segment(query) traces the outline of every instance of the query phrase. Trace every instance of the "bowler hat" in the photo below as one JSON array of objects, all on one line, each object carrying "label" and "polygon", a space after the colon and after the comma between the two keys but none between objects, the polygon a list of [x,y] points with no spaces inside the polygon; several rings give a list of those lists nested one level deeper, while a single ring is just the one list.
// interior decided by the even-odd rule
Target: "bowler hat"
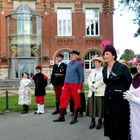
[{"label": "bowler hat", "polygon": [[72,54],[80,55],[80,52],[74,50],[69,53]]}]

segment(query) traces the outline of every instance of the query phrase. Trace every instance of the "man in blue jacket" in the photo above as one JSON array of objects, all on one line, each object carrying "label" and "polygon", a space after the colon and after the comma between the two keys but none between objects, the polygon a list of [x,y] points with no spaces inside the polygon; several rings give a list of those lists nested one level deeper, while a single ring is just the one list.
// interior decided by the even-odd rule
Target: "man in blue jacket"
[{"label": "man in blue jacket", "polygon": [[74,103],[74,115],[70,123],[70,124],[74,124],[78,121],[77,120],[78,111],[80,107],[80,95],[79,95],[81,92],[84,80],[84,72],[83,67],[81,63],[78,59],[79,59],[79,55],[80,53],[76,51],[72,51],[70,54],[70,58],[71,60],[68,65],[67,67],[65,79],[64,86],[62,92],[62,94],[60,100],[60,117],[59,115],[58,119],[54,120],[54,122],[61,122],[65,121],[64,112],[64,111],[67,107],[70,99],[72,96]]}]

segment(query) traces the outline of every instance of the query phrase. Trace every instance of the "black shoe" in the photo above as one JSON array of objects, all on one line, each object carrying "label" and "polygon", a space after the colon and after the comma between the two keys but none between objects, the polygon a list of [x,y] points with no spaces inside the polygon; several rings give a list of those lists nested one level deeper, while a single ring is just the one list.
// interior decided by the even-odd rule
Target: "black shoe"
[{"label": "black shoe", "polygon": [[95,126],[95,122],[91,122],[90,127],[89,125],[89,129],[93,129]]},{"label": "black shoe", "polygon": [[65,111],[64,109],[64,115],[68,114],[67,113],[66,109]]},{"label": "black shoe", "polygon": [[34,111],[34,114],[38,114],[37,110],[35,113]]},{"label": "black shoe", "polygon": [[102,127],[102,121],[98,121],[98,123],[96,127],[96,129],[101,129]]},{"label": "black shoe", "polygon": [[39,115],[43,114],[45,114],[40,112],[38,113]]},{"label": "black shoe", "polygon": [[59,114],[59,112],[60,111],[56,110],[51,114],[54,115]]},{"label": "black shoe", "polygon": [[71,123],[70,121],[70,125],[77,123],[77,119],[76,118],[72,118]]},{"label": "black shoe", "polygon": [[27,111],[22,111],[21,114],[27,114],[29,112]]},{"label": "black shoe", "polygon": [[83,112],[79,113],[78,117],[83,117],[83,113],[81,113]]},{"label": "black shoe", "polygon": [[55,122],[64,122],[65,120],[66,119],[60,117],[57,119],[52,121]]}]

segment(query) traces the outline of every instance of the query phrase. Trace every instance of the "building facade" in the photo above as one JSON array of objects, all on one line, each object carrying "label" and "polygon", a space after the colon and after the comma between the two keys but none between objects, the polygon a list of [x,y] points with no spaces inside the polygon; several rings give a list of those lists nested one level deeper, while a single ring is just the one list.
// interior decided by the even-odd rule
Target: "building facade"
[{"label": "building facade", "polygon": [[11,78],[9,79],[19,78],[23,72],[27,72],[31,75],[34,74],[35,70],[34,68],[37,63],[41,63],[43,66],[43,70],[48,76],[50,73],[53,65],[55,61],[55,56],[59,53],[64,53],[64,62],[69,63],[69,52],[72,50],[76,50],[80,52],[80,58],[84,61],[85,65],[85,72],[90,71],[94,66],[91,62],[91,57],[95,55],[101,55],[102,51],[100,47],[100,43],[103,39],[107,39],[113,41],[113,14],[114,0],[40,0],[36,1],[12,0],[1,0],[0,5],[0,79],[5,78]]}]

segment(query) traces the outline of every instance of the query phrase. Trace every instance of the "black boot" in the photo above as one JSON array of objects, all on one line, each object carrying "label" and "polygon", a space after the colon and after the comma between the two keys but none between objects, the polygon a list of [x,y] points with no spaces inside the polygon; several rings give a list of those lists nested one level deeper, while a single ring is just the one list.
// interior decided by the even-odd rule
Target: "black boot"
[{"label": "black boot", "polygon": [[78,110],[79,109],[74,109],[74,115],[70,123],[70,125],[77,123]]},{"label": "black boot", "polygon": [[92,118],[91,123],[89,127],[89,129],[93,129],[95,126],[95,118]]},{"label": "black boot", "polygon": [[83,112],[79,112],[79,117],[83,117]]},{"label": "black boot", "polygon": [[64,114],[64,109],[60,109],[60,117],[59,115],[58,119],[52,121],[55,122],[64,122],[65,121]]},{"label": "black boot", "polygon": [[22,110],[21,114],[25,114],[28,113],[28,107],[30,106],[26,105],[23,105],[23,112]]},{"label": "black boot", "polygon": [[59,109],[59,100],[56,100],[56,110],[51,114],[54,115],[59,114],[60,110]]},{"label": "black boot", "polygon": [[67,110],[65,108],[64,110],[64,115],[68,114],[67,113]]},{"label": "black boot", "polygon": [[101,117],[98,121],[98,125],[97,123],[96,129],[101,129],[102,127],[102,119]]}]

